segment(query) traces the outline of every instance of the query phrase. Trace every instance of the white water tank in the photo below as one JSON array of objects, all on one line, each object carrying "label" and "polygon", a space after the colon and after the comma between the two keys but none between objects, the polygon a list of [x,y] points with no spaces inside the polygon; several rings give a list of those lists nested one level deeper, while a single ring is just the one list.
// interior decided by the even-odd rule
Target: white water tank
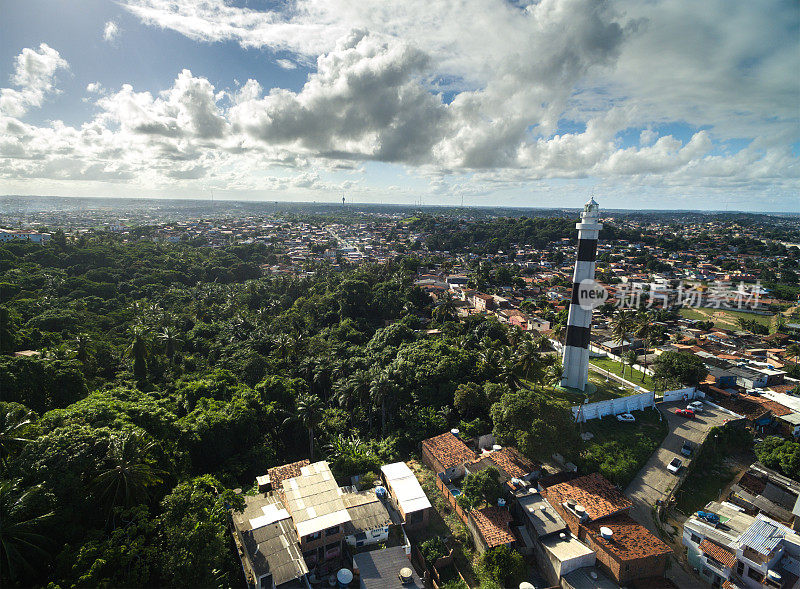
[{"label": "white water tank", "polygon": [[607,540],[611,539],[613,535],[613,531],[610,528],[603,526],[601,528],[600,526],[600,531],[601,537]]},{"label": "white water tank", "polygon": [[403,567],[399,572],[398,577],[400,581],[403,585],[409,584],[413,582],[413,572],[411,568],[407,567]]},{"label": "white water tank", "polygon": [[493,451],[498,451],[502,449],[502,446],[497,444],[494,444],[492,448]]},{"label": "white water tank", "polygon": [[451,429],[451,434],[456,437],[458,438],[460,434],[460,430],[456,428],[452,428],[454,429]]}]

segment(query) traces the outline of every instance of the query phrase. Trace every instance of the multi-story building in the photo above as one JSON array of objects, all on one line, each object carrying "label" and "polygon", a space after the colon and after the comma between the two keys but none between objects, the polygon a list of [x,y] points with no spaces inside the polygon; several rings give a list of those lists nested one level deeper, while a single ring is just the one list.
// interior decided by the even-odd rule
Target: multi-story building
[{"label": "multi-story building", "polygon": [[800,537],[789,528],[761,514],[754,517],[746,514],[742,509],[729,503],[712,502],[707,505],[703,513],[692,515],[684,524],[683,543],[687,548],[687,560],[702,576],[715,586],[759,589],[763,587],[787,588],[796,586],[800,577]]}]

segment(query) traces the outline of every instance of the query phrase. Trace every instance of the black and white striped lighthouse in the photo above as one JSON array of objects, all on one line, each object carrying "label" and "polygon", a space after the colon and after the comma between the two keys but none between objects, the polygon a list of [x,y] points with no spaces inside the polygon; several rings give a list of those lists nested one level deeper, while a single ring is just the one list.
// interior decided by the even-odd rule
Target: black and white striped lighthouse
[{"label": "black and white striped lighthouse", "polygon": [[572,298],[570,303],[566,336],[566,344],[563,354],[563,369],[561,386],[584,391],[588,380],[589,348],[592,313],[592,307],[579,304],[579,295],[582,281],[593,281],[595,274],[595,264],[599,231],[603,228],[598,219],[600,206],[592,199],[584,205],[580,223],[576,224],[578,231],[578,251],[573,278]]}]

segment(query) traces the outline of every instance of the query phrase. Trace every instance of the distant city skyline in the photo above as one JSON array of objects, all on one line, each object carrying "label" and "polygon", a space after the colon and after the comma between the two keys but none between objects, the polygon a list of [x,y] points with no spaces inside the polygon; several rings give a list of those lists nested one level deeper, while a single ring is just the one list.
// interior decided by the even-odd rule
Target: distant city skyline
[{"label": "distant city skyline", "polygon": [[346,2],[342,0],[228,0],[86,0],[77,5],[58,0],[8,0],[0,24],[0,190],[1,194],[209,199],[259,201],[347,202],[387,204],[579,209],[594,190],[604,209],[800,212],[800,52],[800,6],[789,0],[691,2],[668,0],[643,3],[632,0],[464,0],[457,9],[447,2]]}]

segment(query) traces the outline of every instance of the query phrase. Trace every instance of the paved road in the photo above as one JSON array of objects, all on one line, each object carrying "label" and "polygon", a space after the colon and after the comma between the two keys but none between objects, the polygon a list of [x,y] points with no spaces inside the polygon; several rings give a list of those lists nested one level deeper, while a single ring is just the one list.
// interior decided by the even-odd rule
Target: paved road
[{"label": "paved road", "polygon": [[[685,407],[685,403],[679,402],[657,404],[657,406],[668,422],[669,432],[661,445],[653,454],[628,487],[625,493],[634,503],[630,516],[658,536],[658,531],[653,520],[653,507],[659,499],[663,499],[677,482],[678,477],[668,472],[666,466],[676,455],[682,459],[685,466],[689,461],[679,452],[686,439],[696,446],[703,441],[712,427],[722,425],[726,419],[730,419],[732,415],[706,405],[701,413],[692,419],[682,417],[675,414],[675,408]],[[667,574],[679,587],[693,587],[697,585],[697,581],[682,569],[675,559]]]}]

